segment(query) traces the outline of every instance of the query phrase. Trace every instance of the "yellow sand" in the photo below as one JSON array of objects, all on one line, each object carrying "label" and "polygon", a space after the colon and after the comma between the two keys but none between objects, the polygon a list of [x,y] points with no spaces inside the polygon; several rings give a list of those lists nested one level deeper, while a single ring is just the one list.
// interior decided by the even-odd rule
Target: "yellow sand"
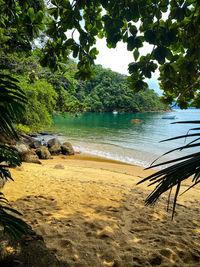
[{"label": "yellow sand", "polygon": [[[38,234],[42,235],[46,244],[57,256],[61,260],[65,261],[71,266],[87,266],[91,267],[108,266],[118,267],[135,266],[200,266],[200,243],[199,194],[200,187],[196,187],[181,197],[178,202],[175,219],[171,222],[171,213],[166,213],[166,202],[167,196],[162,196],[156,207],[144,207],[144,201],[150,192],[146,184],[135,186],[139,180],[153,172],[152,170],[146,171],[139,167],[96,158],[92,158],[88,155],[77,155],[72,157],[58,156],[51,160],[42,161],[42,165],[23,163],[21,167],[12,170],[12,175],[16,182],[8,182],[3,191],[13,206],[24,214],[24,218]],[[183,191],[188,187],[189,181],[182,187]]]}]

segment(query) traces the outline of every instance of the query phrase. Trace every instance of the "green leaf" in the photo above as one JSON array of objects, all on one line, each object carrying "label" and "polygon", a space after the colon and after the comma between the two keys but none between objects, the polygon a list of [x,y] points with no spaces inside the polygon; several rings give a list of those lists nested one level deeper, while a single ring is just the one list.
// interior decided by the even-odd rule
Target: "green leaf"
[{"label": "green leaf", "polygon": [[138,58],[140,54],[139,55],[139,51],[140,50],[136,49],[134,51],[134,58],[136,62]]},{"label": "green leaf", "polygon": [[33,8],[29,8],[27,12],[27,14],[29,17],[32,23],[34,20],[35,14],[34,13],[34,9]]},{"label": "green leaf", "polygon": [[147,30],[144,34],[144,36],[147,42],[149,42],[151,44],[155,44],[156,43],[157,35],[156,37],[156,32],[150,29],[151,30]]},{"label": "green leaf", "polygon": [[142,36],[136,37],[130,36],[129,38],[128,36],[127,43],[127,47],[128,51],[131,51],[135,48],[139,48],[143,46],[142,41]]},{"label": "green leaf", "polygon": [[154,51],[153,54],[153,58],[157,60],[159,63],[160,64],[164,64],[165,60],[166,57],[168,53],[168,49],[167,48],[162,46],[158,46]]},{"label": "green leaf", "polygon": [[127,25],[129,26],[129,30],[133,37],[135,37],[137,33],[137,31],[138,31],[136,26],[131,24]]},{"label": "green leaf", "polygon": [[79,50],[79,46],[77,45],[76,45],[73,50],[73,56],[75,59],[78,55]]},{"label": "green leaf", "polygon": [[90,55],[94,58],[96,58],[96,56],[99,52],[95,47],[90,50]]},{"label": "green leaf", "polygon": [[37,24],[41,23],[44,17],[44,13],[40,10],[36,13],[35,20],[35,22],[39,23]]},{"label": "green leaf", "polygon": [[68,39],[65,43],[65,44],[67,47],[70,46],[74,45],[74,40],[72,39]]}]

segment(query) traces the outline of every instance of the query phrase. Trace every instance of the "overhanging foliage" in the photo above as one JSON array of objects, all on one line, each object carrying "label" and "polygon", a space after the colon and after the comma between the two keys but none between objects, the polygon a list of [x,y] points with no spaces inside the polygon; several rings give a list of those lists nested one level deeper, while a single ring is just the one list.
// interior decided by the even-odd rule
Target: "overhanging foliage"
[{"label": "overhanging foliage", "polygon": [[[160,72],[160,86],[164,91],[163,98],[167,104],[171,104],[175,99],[181,108],[185,108],[191,105],[200,107],[200,96],[198,91],[200,83],[200,52],[200,37],[199,33],[200,27],[200,2],[197,0],[179,0],[175,1],[163,0],[121,0],[117,1],[113,0],[76,0],[72,1],[64,0],[50,0],[45,8],[44,1],[7,1],[3,0],[1,6],[2,11],[0,17],[1,23],[1,43],[2,47],[14,48],[15,51],[31,47],[33,38],[38,37],[43,48],[41,62],[43,66],[48,66],[54,70],[58,68],[62,65],[62,61],[67,59],[71,52],[78,61],[78,68],[77,77],[87,80],[92,77],[93,70],[92,66],[97,56],[98,52],[95,46],[97,38],[106,38],[108,47],[116,47],[117,43],[121,41],[127,44],[127,49],[133,52],[133,62],[129,64],[131,88],[138,91],[147,86],[143,78],[151,78],[153,72],[159,68]],[[152,51],[145,55],[141,55],[141,50],[147,44],[151,45]],[[76,33],[78,39],[74,38]]]},{"label": "overhanging foliage", "polygon": [[[172,188],[176,186],[176,191],[174,196],[172,214],[172,218],[173,218],[180,188],[182,182],[190,177],[193,177],[191,186],[186,189],[182,194],[186,192],[196,185],[200,183],[200,152],[196,152],[191,154],[161,163],[152,165],[146,169],[162,166],[169,164],[173,164],[172,165],[161,170],[156,172],[153,174],[141,180],[138,184],[140,184],[144,182],[149,181],[149,186],[155,186],[154,190],[150,194],[145,201],[146,205],[154,205],[161,195],[166,192],[169,191],[168,205],[167,210],[170,202],[171,192]],[[185,138],[194,137],[196,138],[192,141],[191,141],[183,146],[174,149],[167,152],[163,154],[163,156],[178,150],[180,151],[196,147],[200,147],[200,142],[199,144],[200,136],[200,129],[199,127],[193,128],[185,135],[180,136],[161,141],[168,141]],[[190,123],[191,124],[200,124],[200,121],[181,121],[179,122],[174,122],[174,124],[179,123],[186,124]],[[194,130],[197,131],[195,134],[189,133],[189,132]]]}]

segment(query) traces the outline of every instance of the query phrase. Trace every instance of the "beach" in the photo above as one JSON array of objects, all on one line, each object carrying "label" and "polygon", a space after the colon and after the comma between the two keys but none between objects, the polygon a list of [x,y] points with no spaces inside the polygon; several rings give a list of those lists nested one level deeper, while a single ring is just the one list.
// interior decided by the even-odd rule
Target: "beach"
[{"label": "beach", "polygon": [[[109,266],[113,267],[150,266],[200,266],[200,220],[199,216],[200,206],[199,199],[200,185],[195,187],[178,199],[174,221],[171,220],[171,211],[166,213],[167,194],[162,196],[155,207],[144,206],[144,201],[152,189],[145,184],[135,186],[141,179],[154,172],[154,170],[144,171],[142,167],[132,165],[104,159],[85,154],[71,156],[56,156],[49,160],[41,160],[42,165],[28,163],[24,163],[19,167],[11,169],[12,176],[16,182],[6,182],[3,192],[13,207],[21,212],[25,221],[30,224],[33,230],[44,238],[46,246],[55,254],[57,258],[73,267],[78,266],[98,267]],[[181,191],[185,190],[191,184],[187,180],[183,185]]]}]

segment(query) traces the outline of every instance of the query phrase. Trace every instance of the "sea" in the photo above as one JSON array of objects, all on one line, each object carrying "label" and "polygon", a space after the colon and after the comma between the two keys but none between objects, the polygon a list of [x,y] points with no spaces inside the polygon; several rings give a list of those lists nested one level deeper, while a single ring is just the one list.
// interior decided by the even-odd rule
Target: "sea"
[{"label": "sea", "polygon": [[[193,139],[187,138],[179,139],[171,141],[161,142],[163,140],[178,136],[187,134],[189,129],[198,127],[195,123],[187,124],[174,124],[174,122],[193,120],[200,120],[200,109],[192,109],[188,110],[174,110],[173,112],[133,113],[84,113],[73,117],[67,114],[63,117],[62,115],[53,115],[53,123],[49,131],[55,133],[62,142],[67,141],[71,142],[76,151],[88,153],[92,154],[96,156],[119,161],[144,167],[149,167],[153,161],[157,159],[156,163],[167,161],[177,157],[181,157],[194,152],[198,151],[198,148],[188,150],[176,151],[165,156],[162,156],[165,152],[184,145],[191,141]],[[173,119],[162,119],[164,115],[177,116]],[[44,137],[45,138],[49,138],[48,136]]]}]

